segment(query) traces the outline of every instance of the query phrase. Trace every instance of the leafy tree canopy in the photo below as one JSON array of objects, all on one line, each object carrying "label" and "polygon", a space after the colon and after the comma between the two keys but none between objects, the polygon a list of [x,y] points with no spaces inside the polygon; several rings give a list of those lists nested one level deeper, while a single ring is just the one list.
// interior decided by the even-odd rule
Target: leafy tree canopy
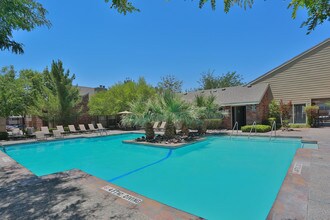
[{"label": "leafy tree canopy", "polygon": [[79,113],[77,106],[80,101],[79,91],[77,87],[73,85],[73,80],[75,79],[75,75],[70,75],[69,69],[66,72],[61,61],[53,61],[50,72],[47,67],[42,73],[30,70],[21,70],[19,79],[23,82],[22,83],[25,93],[28,98],[26,98],[28,104],[25,105],[26,113],[38,116],[44,120],[55,124],[59,123],[63,125],[66,125],[72,122]]},{"label": "leafy tree canopy", "polygon": [[[301,27],[307,26],[308,31],[307,34],[308,34],[316,28],[316,26],[330,20],[330,0],[291,0],[289,4],[288,3],[288,8],[292,8],[292,18],[295,19],[298,9],[306,9],[308,15],[307,20],[302,23]],[[139,9],[135,8],[132,3],[126,0],[112,0],[111,7],[117,9],[118,12],[126,14],[128,12],[132,12],[139,11]],[[236,5],[245,9],[249,7],[250,9],[253,5],[255,0],[223,0],[225,13],[228,13],[233,6]],[[205,4],[209,2],[213,10],[215,10],[217,1],[215,0],[199,0],[199,8],[203,8]],[[110,0],[105,0],[106,2],[110,2]]]},{"label": "leafy tree canopy", "polygon": [[0,75],[0,116],[5,118],[12,115],[23,115],[26,110],[26,106],[28,103],[27,94],[23,86],[22,80],[17,78],[17,74],[13,66],[8,67],[1,68]]},{"label": "leafy tree canopy", "polygon": [[131,102],[139,99],[146,100],[151,97],[155,96],[156,90],[152,86],[148,85],[144,78],[140,78],[137,82],[130,80],[125,81],[127,82],[121,82],[116,84],[112,86],[106,91],[98,93],[91,97],[88,105],[90,110],[89,111],[91,115],[114,115],[121,111],[129,110]]},{"label": "leafy tree canopy", "polygon": [[13,39],[13,31],[21,30],[26,31],[30,31],[39,26],[45,25],[50,27],[50,22],[46,18],[47,11],[43,7],[41,4],[34,0],[1,0],[0,3],[0,50],[9,50],[16,54],[20,54],[24,53],[23,44],[18,42]]},{"label": "leafy tree canopy", "polygon": [[209,70],[208,72],[204,73],[203,72],[200,81],[199,79],[200,89],[211,89],[227,87],[234,86],[243,85],[243,77],[235,71],[231,72],[227,72],[226,74],[218,75],[220,76],[215,75],[214,70],[212,71]]},{"label": "leafy tree canopy", "polygon": [[182,88],[183,81],[179,80],[173,75],[167,75],[161,78],[161,82],[158,83],[157,89],[161,91],[161,92],[165,91],[169,91],[172,92],[177,93],[181,92]]}]

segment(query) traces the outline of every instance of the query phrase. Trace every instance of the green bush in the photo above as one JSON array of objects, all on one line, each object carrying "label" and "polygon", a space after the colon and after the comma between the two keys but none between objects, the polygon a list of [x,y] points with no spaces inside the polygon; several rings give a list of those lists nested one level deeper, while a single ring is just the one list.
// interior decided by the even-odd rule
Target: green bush
[{"label": "green bush", "polygon": [[54,131],[52,130],[57,130],[57,128],[49,128],[49,132],[52,133]]},{"label": "green bush", "polygon": [[278,120],[274,117],[270,117],[272,118],[268,118],[269,125],[272,126],[274,122],[275,121],[276,121]]},{"label": "green bush", "polygon": [[205,120],[207,127],[207,129],[214,130],[221,129],[222,121],[221,119],[207,119]]},{"label": "green bush", "polygon": [[307,106],[305,109],[305,110],[307,117],[307,124],[312,127],[315,127],[315,122],[318,115],[319,110],[319,106],[313,105],[315,106]]},{"label": "green bush", "polygon": [[0,132],[0,140],[8,140],[8,133],[6,132]]},{"label": "green bush", "polygon": [[[269,125],[257,125],[255,126],[256,132],[260,133],[269,132],[271,130],[271,126]],[[250,131],[252,127],[252,125],[245,125],[247,126],[242,126],[241,128],[242,132],[250,132]],[[255,131],[253,127],[253,131],[251,132],[254,132]]]},{"label": "green bush", "polygon": [[292,128],[308,128],[311,127],[307,124],[290,124],[289,127]]}]

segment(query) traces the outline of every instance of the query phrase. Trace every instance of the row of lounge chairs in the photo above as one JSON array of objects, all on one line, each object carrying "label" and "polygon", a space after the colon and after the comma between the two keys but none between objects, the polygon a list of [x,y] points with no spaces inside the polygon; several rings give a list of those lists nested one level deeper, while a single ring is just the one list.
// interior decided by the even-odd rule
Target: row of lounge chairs
[{"label": "row of lounge chairs", "polygon": [[56,130],[53,130],[52,133],[50,132],[48,127],[46,126],[41,127],[41,131],[35,132],[36,139],[40,140],[45,139],[49,136],[53,135],[55,139],[56,138],[61,138],[66,134],[70,133],[71,134],[81,133],[94,132],[99,132],[100,134],[104,131],[107,135],[107,130],[103,127],[101,123],[97,123],[97,128],[95,128],[93,124],[88,124],[89,129],[87,130],[84,124],[79,124],[79,130],[76,130],[75,126],[74,125],[70,125],[68,126],[69,130],[68,132],[64,130],[64,128],[62,125],[56,126]]}]

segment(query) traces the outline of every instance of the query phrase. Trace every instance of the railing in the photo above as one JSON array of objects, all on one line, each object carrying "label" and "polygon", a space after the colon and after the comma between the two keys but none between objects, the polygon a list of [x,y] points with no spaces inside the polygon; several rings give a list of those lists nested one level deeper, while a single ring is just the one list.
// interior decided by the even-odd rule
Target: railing
[{"label": "railing", "polygon": [[249,140],[253,129],[254,128],[255,133],[254,131],[255,135],[256,135],[256,121],[254,121],[250,130],[250,132],[248,138]]},{"label": "railing", "polygon": [[2,148],[3,152],[6,153],[6,149],[4,145],[1,143],[0,144],[0,148]]},{"label": "railing", "polygon": [[270,134],[270,141],[272,139],[273,133],[274,131],[274,137],[276,137],[276,129],[277,131],[276,126],[276,121],[273,121]]},{"label": "railing", "polygon": [[238,134],[238,122],[236,121],[234,125],[232,131],[231,136],[231,138],[234,133],[236,127],[236,134]]}]

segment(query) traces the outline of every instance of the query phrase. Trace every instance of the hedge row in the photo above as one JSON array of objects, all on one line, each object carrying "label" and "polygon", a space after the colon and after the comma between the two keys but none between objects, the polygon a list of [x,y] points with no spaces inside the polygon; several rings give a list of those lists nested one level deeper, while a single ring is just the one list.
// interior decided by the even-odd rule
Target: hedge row
[{"label": "hedge row", "polygon": [[[253,132],[254,132],[256,128],[256,132],[260,133],[269,132],[271,130],[271,126],[269,125],[256,125],[254,130],[254,127],[252,131]],[[250,132],[250,131],[252,127],[252,125],[245,125],[247,126],[242,126],[241,128],[242,132]]]}]

